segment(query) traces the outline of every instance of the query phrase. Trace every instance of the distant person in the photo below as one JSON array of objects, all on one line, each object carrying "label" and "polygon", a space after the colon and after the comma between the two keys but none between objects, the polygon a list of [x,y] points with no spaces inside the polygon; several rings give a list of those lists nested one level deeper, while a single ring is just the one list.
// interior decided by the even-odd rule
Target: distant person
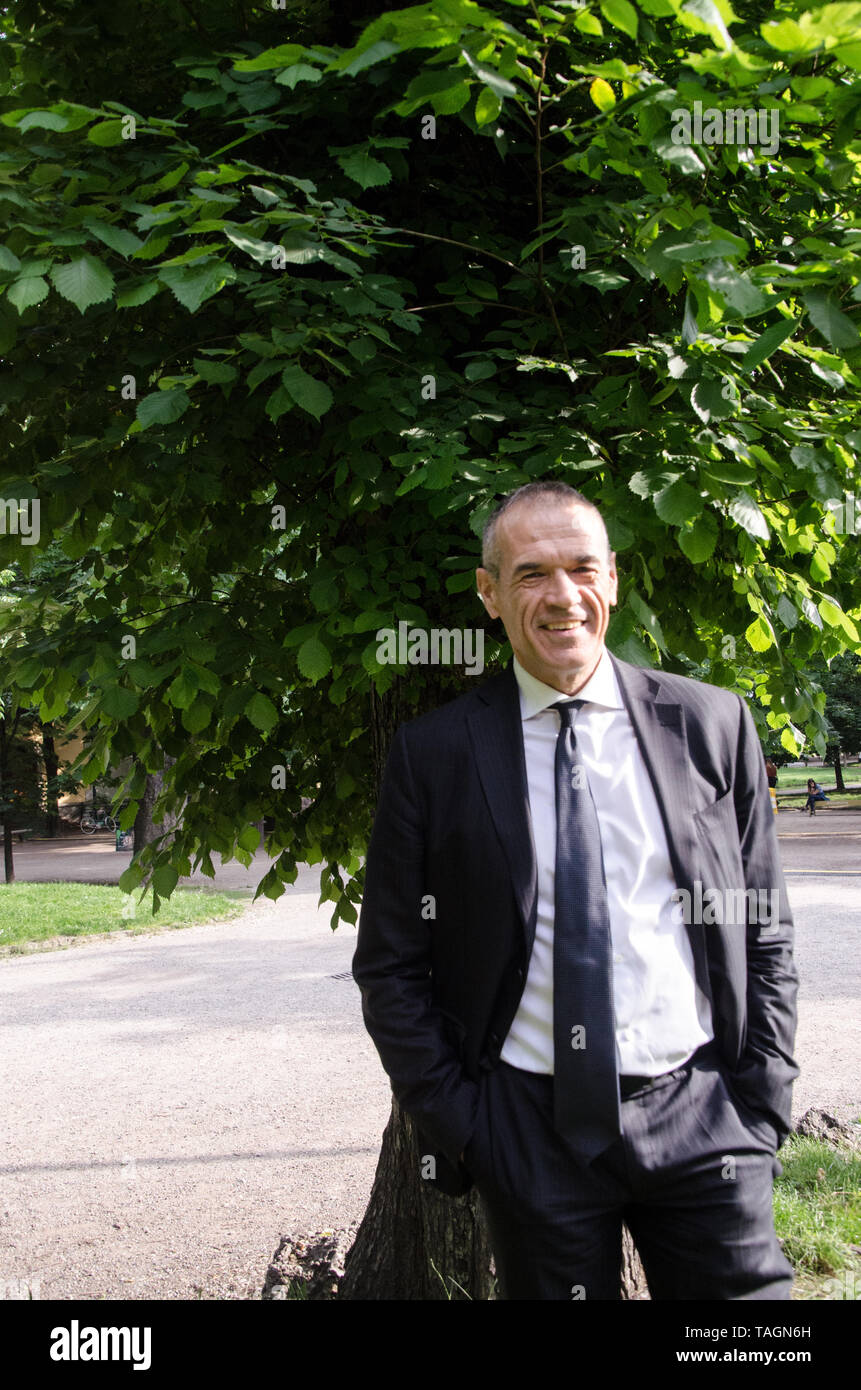
[{"label": "distant person", "polygon": [[810,816],[815,815],[815,806],[817,802],[829,800],[822,788],[814,779],[810,778],[807,782],[807,797],[805,805],[802,809],[803,812],[809,810]]},{"label": "distant person", "polygon": [[777,782],[778,771],[776,766],[770,758],[765,757],[765,766],[769,788],[776,788]]}]

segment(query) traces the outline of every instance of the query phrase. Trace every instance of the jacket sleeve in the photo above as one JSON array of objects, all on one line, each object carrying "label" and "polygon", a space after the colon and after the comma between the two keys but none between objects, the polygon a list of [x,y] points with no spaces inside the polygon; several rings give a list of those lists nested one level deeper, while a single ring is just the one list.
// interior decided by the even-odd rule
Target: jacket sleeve
[{"label": "jacket sleeve", "polygon": [[791,1087],[799,1069],[792,1056],[796,1023],[797,974],[792,956],[793,926],[780,860],[774,817],[760,745],[753,720],[744,701],[740,698],[741,710],[734,796],[746,888],[773,894],[767,901],[780,907],[764,921],[752,921],[749,909],[746,930],[747,982],[747,1028],[744,1049],[731,1083],[741,1100],[775,1126],[779,1146],[791,1127]]},{"label": "jacket sleeve", "polygon": [[399,1103],[454,1166],[474,1129],[479,1087],[466,1076],[446,1032],[445,1021],[433,1002],[431,977],[433,917],[426,902],[426,823],[409,760],[406,732],[402,727],[395,736],[388,759],[367,857],[365,886],[352,972],[362,994],[363,1016]]}]

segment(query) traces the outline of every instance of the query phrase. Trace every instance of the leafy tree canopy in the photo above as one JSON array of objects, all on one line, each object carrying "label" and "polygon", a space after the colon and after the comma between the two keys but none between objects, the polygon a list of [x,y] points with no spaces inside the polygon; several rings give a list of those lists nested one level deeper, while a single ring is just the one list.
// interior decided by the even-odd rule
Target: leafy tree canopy
[{"label": "leafy tree canopy", "polygon": [[[751,3],[738,15],[727,0],[439,1],[369,15],[361,5],[92,1],[86,6],[23,0],[4,20],[7,42],[0,60],[0,287],[2,497],[40,501],[40,541],[27,546],[7,523],[0,560],[27,578],[13,622],[26,628],[2,679],[51,719],[85,694],[89,781],[131,753],[139,760],[125,790],[133,817],[146,772],[169,758],[162,809],[183,813],[179,831],[128,871],[126,887],[154,871],[156,898],[214,851],[248,858],[258,836],[247,824],[270,814],[276,862],[260,888],[277,898],[301,861],[318,862],[335,917],[353,921],[374,789],[369,735],[386,700],[402,711],[470,683],[462,671],[381,663],[380,628],[473,628],[481,621],[472,589],[481,523],[494,497],[547,474],[577,485],[604,510],[623,581],[608,643],[624,659],[691,671],[757,696],[788,751],[806,734],[825,747],[824,695],[804,672],[815,655],[860,649],[861,587],[850,501],[857,488],[861,228],[858,221],[861,4]],[[39,554],[54,542],[64,558],[40,576]],[[488,663],[505,652],[500,631],[484,650]]]}]

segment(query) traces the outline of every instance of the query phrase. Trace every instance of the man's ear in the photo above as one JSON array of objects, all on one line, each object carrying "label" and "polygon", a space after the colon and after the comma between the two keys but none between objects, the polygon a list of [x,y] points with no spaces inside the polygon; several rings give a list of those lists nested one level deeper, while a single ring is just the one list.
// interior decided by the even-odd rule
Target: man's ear
[{"label": "man's ear", "polygon": [[483,567],[479,567],[476,571],[476,583],[479,596],[483,603],[489,616],[494,619],[499,617],[499,610],[495,602],[495,582],[490,572]]},{"label": "man's ear", "polygon": [[610,552],[609,559],[610,593],[610,606],[615,608],[618,598],[618,575],[616,569],[616,557],[615,552]]}]

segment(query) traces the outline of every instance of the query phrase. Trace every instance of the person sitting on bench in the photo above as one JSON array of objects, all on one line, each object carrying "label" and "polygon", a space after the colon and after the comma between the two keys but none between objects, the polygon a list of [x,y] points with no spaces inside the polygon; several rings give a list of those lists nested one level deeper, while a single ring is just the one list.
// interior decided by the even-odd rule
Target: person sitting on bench
[{"label": "person sitting on bench", "polygon": [[819,784],[812,779],[808,779],[807,784],[807,799],[802,811],[809,810],[811,815],[815,815],[815,804],[819,801],[826,801],[829,799],[824,792]]}]

